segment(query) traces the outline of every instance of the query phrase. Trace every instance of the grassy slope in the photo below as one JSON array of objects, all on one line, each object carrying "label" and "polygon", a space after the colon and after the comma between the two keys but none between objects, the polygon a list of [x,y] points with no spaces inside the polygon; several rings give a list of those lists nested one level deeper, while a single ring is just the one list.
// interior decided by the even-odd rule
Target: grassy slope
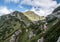
[{"label": "grassy slope", "polygon": [[60,24],[58,23],[60,23],[58,19],[54,19],[56,20],[52,19],[55,20],[48,23],[48,28],[44,35],[45,41],[46,42],[56,42],[60,34],[59,31],[60,33],[59,29],[60,31]]},{"label": "grassy slope", "polygon": [[45,18],[36,14],[32,11],[26,11],[28,12],[24,12],[24,15],[28,17],[31,21],[36,21],[45,19]]},{"label": "grassy slope", "polygon": [[[8,15],[3,15],[3,16],[1,16],[0,21],[1,23],[0,23],[0,42],[3,42],[5,40],[6,41],[6,39],[7,39],[7,42],[9,38],[16,30],[18,30],[18,29],[26,28],[30,22],[30,20],[26,16],[25,17],[23,13],[18,12],[16,13],[16,12],[14,12],[10,14],[15,14],[15,16],[13,16],[9,14]],[[16,15],[16,14],[18,14]],[[8,39],[7,39],[8,38]]]}]

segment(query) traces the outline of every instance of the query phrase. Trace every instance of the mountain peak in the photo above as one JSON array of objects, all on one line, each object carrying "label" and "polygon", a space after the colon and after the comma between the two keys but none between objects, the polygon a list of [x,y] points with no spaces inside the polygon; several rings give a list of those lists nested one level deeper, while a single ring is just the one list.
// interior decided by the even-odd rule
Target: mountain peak
[{"label": "mountain peak", "polygon": [[58,7],[54,9],[53,13],[59,11],[60,11],[60,6],[58,6]]},{"label": "mountain peak", "polygon": [[35,12],[32,11],[28,11],[24,13],[31,13],[31,14]]},{"label": "mountain peak", "polygon": [[22,12],[16,11],[12,12],[15,13],[20,13]]},{"label": "mountain peak", "polygon": [[38,15],[33,11],[25,11],[27,12],[23,12],[28,15],[36,16],[41,17]]},{"label": "mountain peak", "polygon": [[31,21],[36,21],[41,20],[45,17],[42,17],[36,14],[35,12],[31,11],[26,11],[28,12],[24,12],[24,15],[28,17]]}]

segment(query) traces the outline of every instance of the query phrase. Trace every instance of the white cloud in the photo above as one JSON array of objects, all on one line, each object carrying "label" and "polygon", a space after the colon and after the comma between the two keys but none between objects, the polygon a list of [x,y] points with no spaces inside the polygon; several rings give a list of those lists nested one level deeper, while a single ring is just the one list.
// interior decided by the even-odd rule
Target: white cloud
[{"label": "white cloud", "polygon": [[[12,2],[21,4],[17,6],[21,8],[21,9],[26,8],[21,6],[22,4],[23,6],[23,4],[32,6],[31,11],[33,11],[39,15],[42,16],[46,16],[52,13],[52,12],[56,7],[60,5],[60,2],[58,5],[56,0],[7,0],[5,1],[9,3]],[[27,10],[29,10],[28,8]]]},{"label": "white cloud", "polygon": [[0,6],[0,16],[5,14],[9,14],[9,13],[14,11],[11,9],[9,9],[5,6]]},{"label": "white cloud", "polygon": [[56,7],[58,5],[56,1],[50,0],[22,0],[21,3],[22,4],[31,5],[32,7],[31,11],[33,11],[39,15],[42,16],[46,16],[52,12]]},{"label": "white cloud", "polygon": [[40,16],[46,16],[50,14],[51,13],[53,13],[51,12],[55,9],[54,8],[48,9],[36,8],[32,7],[31,11],[33,11]]},{"label": "white cloud", "polygon": [[17,3],[21,0],[6,0],[4,1],[9,3],[12,2]]},{"label": "white cloud", "polygon": [[57,4],[56,1],[50,0],[32,0],[34,1],[30,0],[22,0],[21,4],[25,4],[33,6],[38,6],[45,7],[49,6],[47,7],[55,6]]}]

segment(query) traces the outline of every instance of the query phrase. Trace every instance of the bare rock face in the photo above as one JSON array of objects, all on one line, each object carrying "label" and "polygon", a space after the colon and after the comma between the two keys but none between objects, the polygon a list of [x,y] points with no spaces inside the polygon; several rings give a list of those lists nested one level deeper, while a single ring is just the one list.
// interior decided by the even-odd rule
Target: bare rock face
[{"label": "bare rock face", "polygon": [[42,36],[40,40],[39,38],[37,42],[44,42],[44,38]]},{"label": "bare rock face", "polygon": [[33,32],[31,30],[29,33],[29,39],[33,37]]},{"label": "bare rock face", "polygon": [[22,31],[20,30],[16,31],[11,37],[10,42],[18,42],[17,37]]},{"label": "bare rock face", "polygon": [[28,32],[28,29],[26,29],[26,32]]},{"label": "bare rock face", "polygon": [[60,35],[57,41],[58,42],[60,42]]}]

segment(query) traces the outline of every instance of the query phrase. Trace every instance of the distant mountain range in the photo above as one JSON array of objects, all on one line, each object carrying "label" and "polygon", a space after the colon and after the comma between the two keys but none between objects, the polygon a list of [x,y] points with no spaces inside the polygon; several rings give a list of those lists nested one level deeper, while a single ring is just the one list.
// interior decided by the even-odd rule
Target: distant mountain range
[{"label": "distant mountain range", "polygon": [[32,11],[28,11],[23,13],[18,11],[15,11],[11,13],[6,15],[0,16],[0,42],[36,42],[40,41],[41,42],[41,41],[46,42],[57,42],[58,39],[60,35],[60,6],[58,7],[49,15],[45,18],[46,17],[40,16],[39,16]]}]

